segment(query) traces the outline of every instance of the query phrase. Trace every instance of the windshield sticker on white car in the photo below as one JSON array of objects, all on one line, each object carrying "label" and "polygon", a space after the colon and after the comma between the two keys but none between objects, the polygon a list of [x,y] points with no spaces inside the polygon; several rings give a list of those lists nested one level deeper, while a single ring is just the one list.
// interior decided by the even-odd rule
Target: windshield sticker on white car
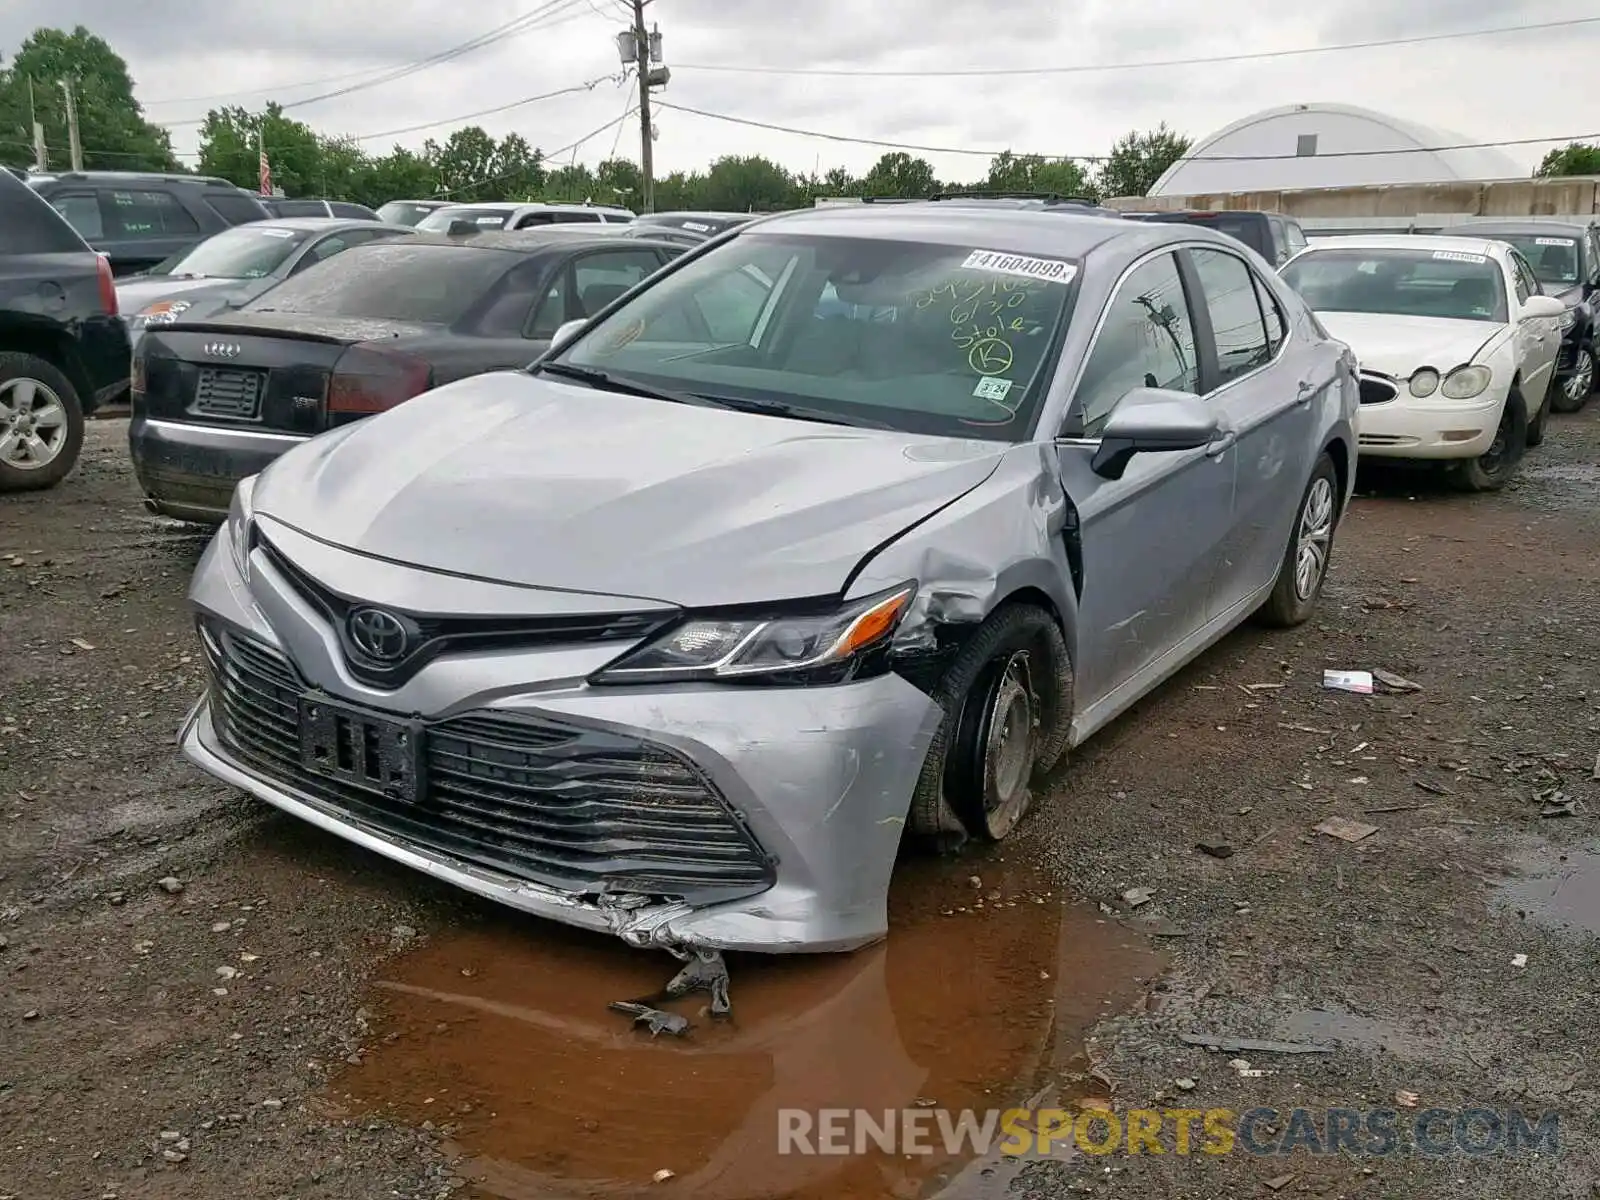
[{"label": "windshield sticker on white car", "polygon": [[1462,262],[1480,264],[1485,264],[1488,260],[1486,256],[1474,253],[1444,250],[1439,250],[1432,253],[1433,260]]},{"label": "windshield sticker on white car", "polygon": [[977,398],[999,402],[1003,402],[1014,384],[1011,380],[996,376],[986,376],[979,379],[972,395]]},{"label": "windshield sticker on white car", "polygon": [[475,224],[484,225],[502,226],[505,219],[503,216],[494,215],[476,217]]},{"label": "windshield sticker on white car", "polygon": [[991,250],[974,250],[962,264],[962,270],[978,270],[1015,275],[1063,284],[1070,283],[1077,273],[1077,267],[1065,260],[1032,257]]},{"label": "windshield sticker on white car", "polygon": [[692,231],[699,232],[709,232],[710,226],[703,223],[688,221],[682,222],[682,228]]},{"label": "windshield sticker on white car", "polygon": [[1575,241],[1571,239],[1544,237],[1539,237],[1535,239],[1536,244],[1540,246],[1569,248],[1575,245]]}]

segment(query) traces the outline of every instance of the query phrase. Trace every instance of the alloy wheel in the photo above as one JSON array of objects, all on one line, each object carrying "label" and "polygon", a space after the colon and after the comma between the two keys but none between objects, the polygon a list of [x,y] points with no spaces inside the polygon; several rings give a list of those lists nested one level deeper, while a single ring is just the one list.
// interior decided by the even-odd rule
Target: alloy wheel
[{"label": "alloy wheel", "polygon": [[1297,537],[1294,584],[1297,598],[1303,602],[1310,599],[1316,592],[1327,566],[1331,547],[1335,507],[1333,484],[1324,476],[1320,475],[1313,480],[1302,509]]},{"label": "alloy wheel", "polygon": [[0,464],[22,471],[40,470],[56,460],[68,442],[68,413],[59,395],[44,382],[24,377],[0,382]]}]

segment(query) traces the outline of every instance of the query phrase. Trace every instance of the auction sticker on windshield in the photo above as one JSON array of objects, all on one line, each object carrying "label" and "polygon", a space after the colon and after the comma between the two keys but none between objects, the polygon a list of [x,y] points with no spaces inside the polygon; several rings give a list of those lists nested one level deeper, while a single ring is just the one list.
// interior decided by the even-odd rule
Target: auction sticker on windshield
[{"label": "auction sticker on windshield", "polygon": [[1026,256],[991,250],[973,250],[962,264],[962,270],[981,270],[998,273],[1016,275],[1050,282],[1069,283],[1077,273],[1077,266],[1064,260]]},{"label": "auction sticker on windshield", "polygon": [[1432,256],[1434,260],[1462,262],[1480,264],[1487,263],[1488,257],[1474,253],[1444,250],[1434,251]]},{"label": "auction sticker on windshield", "polygon": [[1574,246],[1575,242],[1571,239],[1544,237],[1539,237],[1535,239],[1536,245],[1547,247],[1561,247],[1565,248]]}]

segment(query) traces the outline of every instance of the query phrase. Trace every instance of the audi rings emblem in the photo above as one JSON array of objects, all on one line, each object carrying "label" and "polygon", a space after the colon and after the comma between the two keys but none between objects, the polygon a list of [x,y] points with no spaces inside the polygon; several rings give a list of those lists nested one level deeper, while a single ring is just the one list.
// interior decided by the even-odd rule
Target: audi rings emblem
[{"label": "audi rings emblem", "polygon": [[203,349],[205,354],[211,357],[229,359],[237,357],[242,352],[242,347],[238,343],[218,342],[212,342],[204,345]]}]

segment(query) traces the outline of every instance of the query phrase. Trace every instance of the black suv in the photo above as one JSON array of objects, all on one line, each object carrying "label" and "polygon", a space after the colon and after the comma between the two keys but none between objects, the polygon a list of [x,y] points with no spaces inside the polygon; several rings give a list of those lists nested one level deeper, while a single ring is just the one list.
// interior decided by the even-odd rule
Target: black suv
[{"label": "black suv", "polygon": [[283,197],[263,196],[260,201],[274,218],[318,217],[376,221],[380,219],[375,211],[366,206],[352,202],[309,198],[292,199]]},{"label": "black suv", "polygon": [[1600,232],[1592,222],[1491,218],[1465,222],[1448,230],[1472,236],[1482,236],[1509,243],[1524,256],[1544,294],[1557,297],[1567,304],[1550,399],[1550,408],[1558,412],[1576,412],[1585,406],[1596,385],[1597,332],[1597,312],[1600,302]]},{"label": "black suv", "polygon": [[127,329],[119,318],[111,268],[57,212],[12,173],[0,171],[0,492],[50,488],[70,472],[80,453],[86,415],[128,388],[131,351]]},{"label": "black suv", "polygon": [[109,256],[114,274],[120,276],[144,270],[232,226],[270,218],[271,214],[255,195],[217,177],[99,171],[85,171],[32,177],[29,182],[95,249]]},{"label": "black suv", "polygon": [[1199,225],[1230,236],[1250,247],[1276,268],[1281,268],[1293,255],[1306,248],[1308,240],[1298,222],[1281,214],[1256,211],[1219,211],[1180,210],[1176,211],[1128,212],[1123,216],[1136,220]]}]

